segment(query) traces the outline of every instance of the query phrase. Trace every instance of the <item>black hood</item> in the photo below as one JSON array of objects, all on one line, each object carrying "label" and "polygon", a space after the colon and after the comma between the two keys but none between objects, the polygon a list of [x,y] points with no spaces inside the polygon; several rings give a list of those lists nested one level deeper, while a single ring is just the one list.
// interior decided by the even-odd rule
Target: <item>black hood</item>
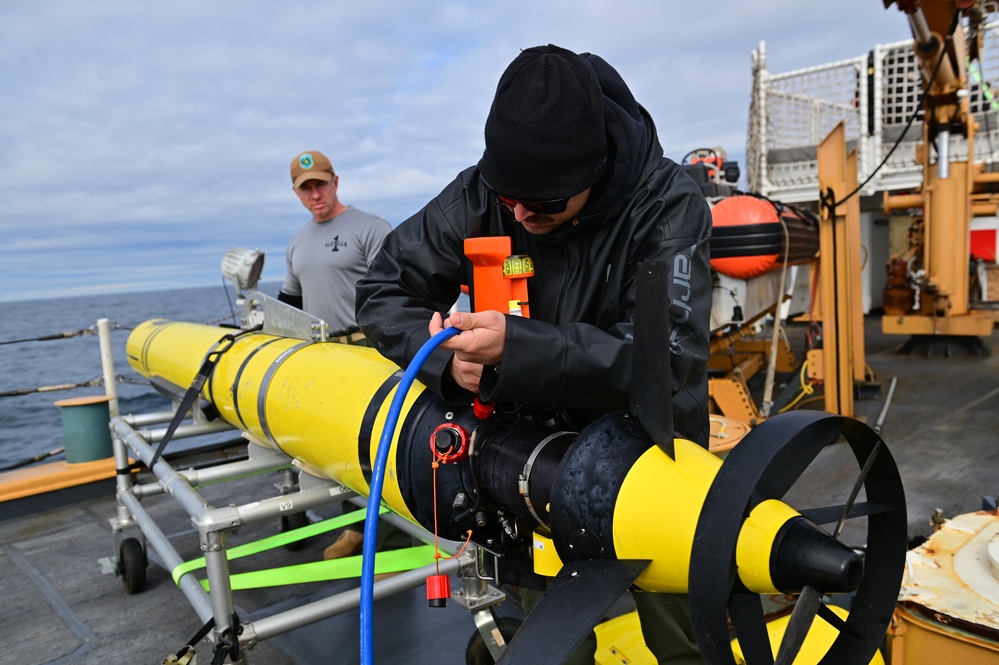
[{"label": "black hood", "polygon": [[[579,216],[579,225],[575,226],[568,224],[547,235],[538,237],[542,242],[558,242],[568,234],[594,228],[608,219],[612,219],[618,208],[626,206],[639,185],[647,180],[647,172],[656,166],[662,154],[651,117],[637,101],[619,73],[601,57],[588,53],[580,54],[589,62],[596,74],[604,96],[603,105],[608,147],[608,166],[604,174],[593,186],[590,197]],[[649,155],[654,146],[657,154]]]}]

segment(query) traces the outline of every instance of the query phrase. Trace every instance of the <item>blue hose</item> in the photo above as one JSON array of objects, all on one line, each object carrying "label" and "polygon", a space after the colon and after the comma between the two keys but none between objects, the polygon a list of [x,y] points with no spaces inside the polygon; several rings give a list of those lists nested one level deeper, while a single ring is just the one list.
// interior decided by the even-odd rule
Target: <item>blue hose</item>
[{"label": "blue hose", "polygon": [[403,402],[419,370],[434,349],[447,339],[461,332],[458,328],[450,327],[436,334],[422,346],[407,368],[397,387],[386,418],[373,466],[365,520],[362,556],[362,567],[360,593],[360,653],[362,665],[373,665],[373,583],[379,508],[381,501],[387,459]]}]

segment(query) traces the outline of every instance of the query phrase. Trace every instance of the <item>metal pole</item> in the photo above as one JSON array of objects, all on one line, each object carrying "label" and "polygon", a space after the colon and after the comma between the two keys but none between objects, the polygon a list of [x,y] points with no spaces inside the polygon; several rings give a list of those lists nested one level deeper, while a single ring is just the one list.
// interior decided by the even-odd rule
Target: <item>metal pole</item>
[{"label": "metal pole", "polygon": [[[147,512],[136,497],[126,490],[119,492],[118,499],[130,512],[146,540],[163,562],[164,567],[171,575],[175,568],[184,562],[155,521]],[[206,621],[213,616],[213,612],[209,594],[202,588],[193,575],[184,575],[179,579],[178,586],[193,608],[202,622]]]},{"label": "metal pole", "polygon": [[[210,589],[209,596],[215,624],[214,629],[215,640],[216,644],[221,640],[225,632],[232,628],[232,619],[234,612],[234,608],[228,560],[226,555],[227,535],[225,530],[212,530],[201,534],[201,546],[205,553],[206,571]],[[237,640],[238,636],[233,635],[232,639]]]},{"label": "metal pole", "polygon": [[169,423],[172,419],[175,413],[172,409],[168,411],[153,412],[144,414],[128,414],[121,416],[123,420],[131,426],[136,429],[156,424]]},{"label": "metal pole", "polygon": [[[181,425],[175,429],[172,439],[177,439],[194,437],[202,435],[226,431],[230,431],[234,429],[231,425],[221,420],[216,420],[205,423],[196,423]],[[134,430],[136,434],[151,443],[157,443],[163,439],[168,429],[166,426],[162,428]]]},{"label": "metal pole", "polygon": [[97,320],[99,342],[104,381],[105,393],[109,399],[109,412],[111,420],[119,415],[117,391],[117,383],[114,366],[110,335],[110,328],[108,319],[102,318]]},{"label": "metal pole", "polygon": [[950,130],[940,129],[937,135],[937,173],[939,179],[947,179],[949,176],[950,152]]},{"label": "metal pole", "polygon": [[897,382],[897,376],[893,376],[890,382],[889,388],[883,406],[873,429],[876,433],[880,434],[880,432],[887,415],[888,409],[890,405]]},{"label": "metal pole", "polygon": [[[212,484],[233,479],[281,470],[291,464],[291,459],[281,453],[275,451],[270,455],[262,455],[239,461],[230,462],[200,469],[184,469],[176,471],[188,484],[194,487]],[[161,483],[148,483],[143,485],[136,486],[132,491],[141,498],[161,494],[165,491]]]},{"label": "metal pole", "polygon": [[[248,633],[241,638],[241,642],[254,640],[261,641],[334,615],[350,610],[358,608],[360,604],[360,588],[355,588],[330,597],[319,599],[307,605],[296,607],[274,615],[255,619],[247,628]],[[437,574],[438,566],[440,574],[460,574],[462,563],[457,559],[443,559],[439,563],[408,571],[378,582],[373,586],[373,595],[375,600],[426,584],[427,575]]]}]

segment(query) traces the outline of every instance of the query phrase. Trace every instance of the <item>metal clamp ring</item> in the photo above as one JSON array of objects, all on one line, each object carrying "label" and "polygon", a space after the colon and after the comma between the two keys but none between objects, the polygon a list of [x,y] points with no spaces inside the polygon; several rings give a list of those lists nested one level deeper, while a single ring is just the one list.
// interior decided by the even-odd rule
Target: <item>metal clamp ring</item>
[{"label": "metal clamp ring", "polygon": [[560,431],[552,434],[545,438],[534,448],[525,464],[522,472],[518,480],[518,491],[524,497],[525,503],[531,514],[538,523],[547,527],[550,526],[538,514],[535,510],[530,498],[529,489],[530,476],[533,464],[540,453],[548,443],[562,436],[567,435],[571,436],[577,433],[566,431]]}]

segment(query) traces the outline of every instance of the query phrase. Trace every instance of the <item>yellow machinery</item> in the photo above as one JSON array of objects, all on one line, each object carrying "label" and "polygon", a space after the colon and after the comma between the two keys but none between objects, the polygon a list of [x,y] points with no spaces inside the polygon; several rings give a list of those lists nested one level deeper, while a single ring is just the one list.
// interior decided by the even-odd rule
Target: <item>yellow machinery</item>
[{"label": "yellow machinery", "polygon": [[759,339],[755,327],[765,316],[774,315],[779,311],[780,304],[775,304],[734,329],[721,331],[712,336],[708,366],[713,375],[709,379],[709,393],[712,409],[726,417],[738,420],[749,426],[754,426],[765,419],[752,395],[748,382],[771,362],[775,362],[775,371],[786,373],[795,371],[799,366],[785,335],[780,335],[777,342],[776,353],[772,354],[772,344],[770,340]]},{"label": "yellow machinery", "polygon": [[[824,411],[850,417],[854,415],[855,388],[866,381],[866,360],[860,297],[862,290],[860,219],[859,199],[848,195],[857,189],[857,151],[847,154],[844,125],[840,123],[818,147],[818,167],[822,206],[818,220],[819,255],[809,262],[810,281],[814,286],[815,302],[803,319],[822,326],[823,347],[807,350],[807,368],[809,381],[823,384]],[[723,375],[710,378],[709,389],[713,407],[724,415],[740,419],[753,427],[767,416],[756,404],[747,385],[748,380],[772,363],[771,371],[792,372],[797,368],[797,362],[783,334],[767,341],[754,338],[756,323],[766,315],[778,316],[783,297],[778,292],[775,304],[739,326],[713,334],[708,368]]]},{"label": "yellow machinery", "polygon": [[[987,350],[977,337],[991,335],[994,320],[990,313],[972,311],[969,306],[969,227],[972,216],[995,216],[999,203],[999,173],[984,173],[982,165],[975,163],[974,143],[977,124],[969,110],[967,60],[977,60],[981,45],[981,29],[990,5],[979,0],[883,0],[886,7],[896,4],[909,18],[922,71],[925,103],[922,141],[917,148],[917,158],[923,166],[924,182],[918,193],[885,195],[885,211],[920,209],[910,232],[908,248],[889,262],[882,323],[884,333],[912,335],[905,349],[925,348],[927,353],[939,343],[946,344],[945,353],[961,347],[980,354]],[[811,379],[824,384],[824,409],[852,417],[855,387],[866,379],[860,294],[861,250],[856,152],[846,153],[845,129],[840,124],[818,147],[818,162],[821,214],[819,261],[812,264],[811,278],[819,296],[809,319],[822,324],[823,347],[809,352],[808,367]],[[728,377],[712,384],[712,398],[729,412],[753,424],[762,418],[743,383]],[[762,354],[741,356],[736,377],[751,376],[763,363]],[[960,135],[968,147],[964,159],[951,160],[951,135]],[[713,354],[712,362],[716,365],[732,353]],[[967,39],[961,23],[962,15],[968,18]]]},{"label": "yellow machinery", "polygon": [[[914,47],[922,68],[925,105],[922,140],[915,153],[923,169],[923,184],[916,194],[885,194],[885,211],[920,209],[910,230],[908,249],[890,260],[882,326],[885,333],[913,335],[915,344],[936,339],[951,339],[981,353],[982,347],[975,337],[992,335],[993,318],[969,308],[969,245],[970,221],[973,216],[994,216],[999,205],[999,194],[995,189],[999,174],[983,172],[983,166],[975,162],[975,134],[979,126],[969,111],[967,62],[978,59],[988,3],[979,0],[883,0],[886,8],[894,4],[907,15],[914,38]],[[958,135],[966,139],[967,153],[963,159],[951,159],[951,137]],[[968,17],[967,37],[960,18]]]},{"label": "yellow machinery", "polygon": [[[884,333],[911,335],[903,351],[921,350],[928,354],[941,345],[948,355],[956,349],[982,354],[989,350],[978,338],[992,334],[994,316],[969,307],[969,229],[972,216],[995,216],[999,205],[999,173],[987,173],[975,161],[974,143],[977,124],[969,110],[967,61],[978,60],[985,17],[995,5],[978,0],[883,0],[886,8],[894,4],[908,16],[922,72],[925,102],[922,140],[915,153],[923,168],[923,184],[917,193],[885,194],[885,211],[920,210],[910,230],[909,247],[889,262],[882,323]],[[821,250],[810,271],[818,298],[807,318],[822,325],[823,348],[808,351],[809,379],[824,384],[824,410],[852,417],[855,388],[866,380],[863,326],[859,297],[861,291],[861,245],[856,152],[847,153],[844,127],[838,125],[818,147]],[[711,363],[714,370],[734,359],[725,378],[712,380],[712,398],[722,412],[753,424],[765,417],[749,395],[744,380],[764,366],[763,352],[733,354],[728,347],[749,349],[745,341],[714,340]],[[962,159],[951,160],[951,137],[961,135],[968,152]],[[967,16],[967,36],[960,21]]]},{"label": "yellow machinery", "polygon": [[[470,408],[448,405],[417,383],[402,404],[387,463],[383,501],[393,511],[450,540],[470,540],[491,554],[497,578],[526,585],[554,574],[549,590],[505,651],[501,663],[561,662],[625,589],[688,593],[698,641],[709,663],[731,663],[730,621],[748,665],[773,661],[760,594],[801,594],[778,652],[777,665],[791,664],[817,616],[835,629],[823,662],[868,663],[878,648],[895,605],[905,549],[907,524],[900,478],[888,451],[873,430],[850,418],[814,411],[780,414],[753,429],[723,461],[693,443],[678,438],[668,447],[656,445],[634,415],[620,413],[603,416],[578,433],[478,419]],[[201,392],[224,421],[249,433],[253,439],[293,457],[300,468],[317,477],[333,479],[366,496],[370,487],[372,463],[401,373],[373,349],[246,331],[220,344],[226,329],[155,319],[135,328],[126,347],[133,369],[171,391],[193,384],[207,356],[218,360]],[[781,499],[826,444],[843,436],[858,458],[859,477],[840,505],[794,509]],[[867,520],[866,549],[861,552],[838,541],[844,522],[860,517]],[[853,606],[843,619],[821,602],[823,593],[853,593]],[[221,620],[232,607],[222,597],[211,600]]]},{"label": "yellow machinery", "polygon": [[[848,195],[857,189],[857,153],[846,154],[845,132],[841,124],[818,147],[818,168],[822,203],[820,216],[781,202],[735,192],[723,179],[726,170],[701,168],[699,162],[685,167],[712,202],[713,228],[710,254],[715,277],[710,356],[708,361],[710,409],[754,426],[771,415],[774,373],[793,373],[799,366],[780,325],[780,309],[787,297],[787,267],[808,262],[814,299],[804,321],[821,326],[823,346],[807,351],[808,383],[824,384],[824,410],[852,418],[855,387],[867,380],[860,295],[862,291],[861,271],[860,207],[857,197]],[[748,382],[763,370],[768,370],[762,403],[758,407]],[[758,323],[768,315],[776,319],[771,339],[758,338]],[[717,161],[714,150],[701,149],[696,154]],[[724,309],[737,309],[738,316],[726,317]]]},{"label": "yellow machinery", "polygon": [[818,171],[822,204],[820,230],[821,257],[811,268],[811,283],[818,283],[818,300],[811,313],[812,320],[822,322],[823,348],[808,351],[808,363],[814,379],[824,384],[824,407],[826,411],[850,416],[854,414],[854,387],[864,381],[866,368],[863,319],[860,297],[862,291],[861,272],[860,206],[857,196],[846,197],[857,189],[857,151],[846,152],[845,128],[841,121],[818,147]]}]

